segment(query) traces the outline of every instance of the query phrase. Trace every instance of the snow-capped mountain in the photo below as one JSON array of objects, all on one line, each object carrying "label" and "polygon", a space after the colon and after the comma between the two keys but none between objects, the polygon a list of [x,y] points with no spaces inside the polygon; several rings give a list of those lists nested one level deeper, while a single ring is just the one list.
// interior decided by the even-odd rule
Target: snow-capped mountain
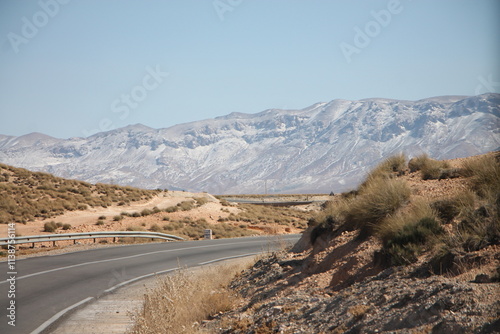
[{"label": "snow-capped mountain", "polygon": [[271,109],[255,114],[232,113],[227,116],[178,125],[163,129],[154,129],[141,125],[133,125],[83,138],[58,139],[38,133],[17,137],[0,135],[0,162],[29,169],[49,172],[58,176],[96,182],[114,183],[149,188],[161,188],[206,191],[217,194],[262,193],[266,190],[271,193],[339,192],[356,186],[370,168],[391,154],[404,152],[411,157],[425,152],[435,158],[444,159],[462,157],[488,152],[500,148],[500,94],[485,94],[471,97],[457,96],[434,97],[417,101],[407,101],[375,98],[356,101],[334,100],[328,103],[318,103],[301,110],[287,110]]}]

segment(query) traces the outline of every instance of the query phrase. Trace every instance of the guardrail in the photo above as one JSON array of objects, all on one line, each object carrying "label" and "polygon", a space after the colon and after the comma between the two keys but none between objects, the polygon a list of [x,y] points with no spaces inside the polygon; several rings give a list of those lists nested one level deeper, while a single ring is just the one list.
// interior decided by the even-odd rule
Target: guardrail
[{"label": "guardrail", "polygon": [[125,237],[159,239],[170,241],[181,241],[185,239],[174,235],[172,235],[156,232],[126,231],[108,231],[104,232],[89,232],[77,233],[55,234],[44,235],[22,236],[11,238],[0,238],[0,246],[4,246],[9,244],[13,244],[12,240],[14,239],[14,244],[20,244],[33,243],[44,242],[53,242],[54,247],[56,245],[56,241],[62,241],[75,240],[86,239],[94,239],[95,243],[97,238],[120,238]]}]

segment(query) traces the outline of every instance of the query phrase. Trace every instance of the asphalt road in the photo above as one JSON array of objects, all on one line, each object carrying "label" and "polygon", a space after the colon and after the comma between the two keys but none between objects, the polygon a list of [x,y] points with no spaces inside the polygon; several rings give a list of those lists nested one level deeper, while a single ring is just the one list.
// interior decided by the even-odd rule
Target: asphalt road
[{"label": "asphalt road", "polygon": [[[111,247],[51,256],[36,257],[16,261],[16,281],[9,281],[7,262],[1,262],[3,280],[0,283],[0,298],[1,304],[0,333],[16,333],[23,334],[37,332],[64,310],[69,308],[80,302],[90,298],[97,298],[119,286],[142,276],[182,267],[193,267],[217,260],[249,254],[265,252],[279,246],[278,240],[293,243],[299,239],[298,234],[279,237],[260,237],[160,243]],[[10,325],[8,315],[14,313],[9,309],[11,301],[15,301],[15,327]],[[9,296],[9,291],[15,291],[15,297]]]}]

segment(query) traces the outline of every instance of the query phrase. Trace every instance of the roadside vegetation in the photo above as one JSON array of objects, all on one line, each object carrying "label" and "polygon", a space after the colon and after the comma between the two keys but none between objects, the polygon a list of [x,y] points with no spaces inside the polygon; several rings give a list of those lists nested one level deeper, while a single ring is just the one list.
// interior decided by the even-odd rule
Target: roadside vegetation
[{"label": "roadside vegetation", "polygon": [[91,207],[106,207],[112,205],[125,205],[131,202],[152,199],[160,190],[146,190],[123,186],[100,184],[92,184],[75,180],[68,180],[46,173],[29,171],[25,169],[12,167],[4,164],[0,164],[0,223],[5,224],[9,222],[25,223],[38,218],[42,219],[55,217],[67,211],[85,210]]},{"label": "roadside vegetation", "polygon": [[[424,253],[434,254],[431,262],[433,267],[443,270],[454,266],[450,261],[457,253],[476,251],[494,244],[500,244],[500,154],[497,152],[472,159],[466,160],[461,168],[452,168],[448,162],[434,160],[425,155],[411,159],[407,164],[404,155],[398,155],[388,158],[372,171],[358,189],[344,194],[335,200],[326,204],[323,212],[310,221],[312,228],[310,240],[314,243],[319,237],[334,236],[344,231],[359,230],[359,238],[375,237],[381,241],[382,249],[375,254],[377,261],[384,265],[404,265],[414,263]],[[462,177],[467,187],[445,198],[434,199],[413,195],[405,179],[399,177],[411,173],[420,173],[421,180],[438,180]]]},{"label": "roadside vegetation", "polygon": [[[161,222],[147,223],[139,219],[137,223],[131,220],[132,224],[126,229],[130,231],[151,231],[167,233],[194,240],[203,239],[205,229],[211,229],[215,239],[249,236],[259,234],[277,234],[280,230],[291,233],[292,229],[304,230],[307,226],[307,222],[312,213],[291,208],[281,207],[272,207],[248,204],[238,204],[238,213],[230,213],[228,209],[223,208],[221,212],[225,214],[214,223],[209,222],[204,218],[193,218],[189,211],[200,207],[207,203],[207,198],[195,198],[163,209],[155,208],[147,211],[130,213],[124,212],[112,219],[119,222],[126,217],[134,218],[157,214],[162,216]],[[106,222],[99,218],[95,225],[102,225]],[[174,213],[182,213],[180,215]]]},{"label": "roadside vegetation", "polygon": [[307,227],[307,222],[311,215],[311,213],[295,209],[296,208],[267,206],[251,204],[239,204],[238,207],[242,210],[237,214],[231,214],[226,218],[219,219],[220,222],[238,222],[245,226],[245,225],[250,226],[260,224],[277,224],[283,226],[288,226],[303,229]]},{"label": "roadside vegetation", "polygon": [[134,325],[128,334],[184,333],[199,333],[202,321],[216,314],[230,310],[238,304],[240,298],[228,288],[230,281],[248,265],[244,263],[229,265],[222,265],[202,269],[198,272],[185,269],[179,270],[173,274],[158,278],[156,287],[145,294],[142,309],[133,315]]}]

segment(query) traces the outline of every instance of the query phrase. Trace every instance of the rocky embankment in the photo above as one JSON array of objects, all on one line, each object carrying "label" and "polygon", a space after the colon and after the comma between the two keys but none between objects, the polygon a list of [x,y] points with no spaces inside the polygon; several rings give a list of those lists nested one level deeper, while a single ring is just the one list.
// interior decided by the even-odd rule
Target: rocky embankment
[{"label": "rocky embankment", "polygon": [[[500,262],[500,246],[492,246],[468,257],[470,264],[462,263],[471,267],[466,273],[454,277],[450,275],[433,275],[421,264],[383,269],[361,255],[352,254],[328,270],[322,272],[314,255],[303,253],[278,254],[259,262],[252,268],[246,271],[231,286],[245,298],[238,309],[219,316],[205,324],[220,333],[448,333],[499,333],[500,290],[498,282],[493,282],[490,275],[481,273],[488,270],[480,263],[492,268]],[[344,242],[333,250],[337,254],[348,248],[353,239],[345,236]],[[375,276],[357,277],[351,276],[353,267],[358,267],[353,271],[358,274],[379,272]],[[343,274],[346,280],[331,282]],[[315,267],[316,274],[310,275],[311,267]]]},{"label": "rocky embankment", "polygon": [[336,197],[326,205],[323,214],[311,219],[309,227],[290,252],[282,252],[261,260],[232,283],[232,288],[244,298],[236,309],[217,316],[204,325],[217,333],[240,333],[255,334],[278,333],[437,333],[443,334],[478,333],[500,333],[500,154],[494,154],[468,158],[463,161],[438,162],[425,156],[409,162],[407,169],[404,157],[392,157],[373,171],[356,191]]}]

